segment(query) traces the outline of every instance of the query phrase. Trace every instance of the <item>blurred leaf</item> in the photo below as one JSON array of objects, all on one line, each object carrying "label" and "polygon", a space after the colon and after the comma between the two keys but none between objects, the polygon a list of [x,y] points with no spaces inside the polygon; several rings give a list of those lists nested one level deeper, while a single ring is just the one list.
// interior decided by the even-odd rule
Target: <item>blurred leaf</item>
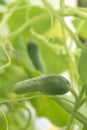
[{"label": "blurred leaf", "polygon": [[0,22],[2,20],[3,16],[3,15],[0,11]]},{"label": "blurred leaf", "polygon": [[8,58],[5,53],[3,48],[2,47],[1,45],[0,47],[0,67],[1,67],[6,64],[8,63]]},{"label": "blurred leaf", "polygon": [[0,130],[6,130],[7,128],[6,119],[5,118],[1,112],[0,110]]},{"label": "blurred leaf", "polygon": [[[30,130],[34,130],[34,127],[36,116],[35,114],[37,114],[33,112],[33,108],[34,109],[32,105],[31,107],[31,104],[27,102],[26,105],[27,103],[27,107],[23,101],[20,102],[16,102],[12,103],[9,104],[9,110],[7,114],[8,121],[9,125],[9,130],[13,130],[12,127],[17,130],[28,130],[26,129]],[[14,124],[13,125],[13,126],[10,125]]]},{"label": "blurred leaf", "polygon": [[4,4],[3,5],[5,4],[5,0],[0,0],[0,4]]},{"label": "blurred leaf", "polygon": [[[45,35],[48,37],[50,37],[53,38],[51,37],[55,38],[59,38],[61,41],[61,38],[63,42],[63,32],[60,22],[57,20],[55,21],[54,22],[53,28],[49,28],[45,33]],[[66,32],[66,37],[68,34],[66,30]]]},{"label": "blurred leaf", "polygon": [[79,0],[77,1],[78,5],[78,6],[83,7],[87,7],[87,0]]},{"label": "blurred leaf", "polygon": [[82,130],[87,130],[87,127],[85,126],[83,126]]},{"label": "blurred leaf", "polygon": [[[73,23],[77,32],[78,32],[78,35],[85,39],[87,38],[87,21],[82,19],[77,18],[73,20]],[[78,31],[79,29],[79,33]],[[83,25],[80,25],[81,24]]]},{"label": "blurred leaf", "polygon": [[21,80],[23,80],[27,78],[28,77],[26,73],[24,72],[22,68],[17,66],[18,65],[12,65],[10,66],[4,70],[0,73],[0,97],[9,97],[10,94],[14,92],[11,92],[14,90],[12,89],[14,84]]},{"label": "blurred leaf", "polygon": [[[23,24],[27,21],[26,16],[27,15],[26,12],[26,8],[21,9],[16,11],[15,12],[10,18],[8,21],[9,27],[10,27],[10,31],[13,31],[17,29]],[[50,21],[50,18],[49,17],[47,18],[42,21],[39,20],[38,23],[34,23],[31,27],[32,27],[37,31],[40,33],[42,33],[50,27],[50,23],[49,25]],[[29,8],[29,10],[27,18],[28,16],[30,20],[34,17],[35,17],[44,13],[46,13],[46,10],[42,8],[36,6],[32,6],[30,10]],[[19,7],[19,8],[23,5],[27,5],[23,3],[17,7]],[[28,31],[28,29],[25,30]]]},{"label": "blurred leaf", "polygon": [[60,73],[68,69],[68,61],[66,55],[62,53],[64,52],[61,51],[57,49],[59,48],[56,48],[56,50],[51,47],[52,46],[46,45],[48,44],[41,41],[39,41],[39,43],[42,55],[46,65],[47,74],[48,72],[49,74],[52,73]]},{"label": "blurred leaf", "polygon": [[64,109],[62,108],[55,102],[51,99],[49,98],[39,97],[41,98],[37,97],[39,98],[32,99],[31,102],[36,109],[37,113],[37,115],[41,117],[42,116],[46,117],[52,121],[52,123],[58,126],[62,126],[66,125],[66,124],[68,120],[68,115]]},{"label": "blurred leaf", "polygon": [[[49,17],[47,18],[42,21],[39,20],[38,23],[33,24],[33,26],[31,26],[36,32],[40,33],[44,33],[47,29],[51,27],[51,21]],[[29,16],[30,19],[41,14],[46,13],[47,13],[45,9],[43,8],[38,7],[36,6],[32,6],[30,11]]]},{"label": "blurred leaf", "polygon": [[[26,20],[26,8],[23,8],[19,10],[18,9],[13,13],[13,15],[10,17],[10,19],[8,20],[8,23],[10,28],[10,31],[13,31],[20,27],[25,21]],[[23,0],[21,1],[20,2],[19,6],[17,6],[17,8],[20,8],[20,7],[25,5],[26,6],[26,1]],[[10,8],[12,7],[10,6]],[[12,5],[12,6],[14,6]],[[13,7],[12,8],[13,8]],[[15,24],[16,23],[16,24]]]}]

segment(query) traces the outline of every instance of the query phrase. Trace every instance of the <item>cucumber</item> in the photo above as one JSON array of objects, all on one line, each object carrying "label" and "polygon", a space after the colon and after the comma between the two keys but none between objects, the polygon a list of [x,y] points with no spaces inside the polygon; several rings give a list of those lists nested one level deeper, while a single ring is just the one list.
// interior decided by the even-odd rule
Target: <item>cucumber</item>
[{"label": "cucumber", "polygon": [[23,94],[29,92],[40,92],[52,95],[59,95],[67,93],[70,89],[68,88],[70,88],[70,84],[68,80],[61,76],[56,75],[52,74],[50,75],[44,76],[35,78],[27,79],[29,80],[22,81],[18,83],[14,86],[14,92],[18,94]]},{"label": "cucumber", "polygon": [[28,53],[36,69],[42,72],[43,73],[45,73],[45,65],[42,57],[40,52],[39,47],[37,43],[33,41],[30,41],[27,46]]}]

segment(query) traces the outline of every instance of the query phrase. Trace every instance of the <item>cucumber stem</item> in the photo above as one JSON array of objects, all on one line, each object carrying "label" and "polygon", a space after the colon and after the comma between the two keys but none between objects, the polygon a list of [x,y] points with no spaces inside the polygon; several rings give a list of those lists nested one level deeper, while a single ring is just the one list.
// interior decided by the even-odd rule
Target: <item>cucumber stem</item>
[{"label": "cucumber stem", "polygon": [[73,96],[77,99],[78,96],[74,89],[71,87],[69,87],[69,91],[73,94]]}]

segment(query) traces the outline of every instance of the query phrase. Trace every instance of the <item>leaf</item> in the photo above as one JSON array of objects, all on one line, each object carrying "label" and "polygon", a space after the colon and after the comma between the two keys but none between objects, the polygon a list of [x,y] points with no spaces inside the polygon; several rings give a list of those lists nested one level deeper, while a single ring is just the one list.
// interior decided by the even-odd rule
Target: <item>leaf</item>
[{"label": "leaf", "polygon": [[[25,8],[18,10],[15,11],[8,21],[8,22],[10,29],[11,32],[15,31],[17,29],[26,22],[27,22],[28,19],[30,19],[30,20],[35,17],[42,14],[46,13],[46,10],[43,8],[38,7],[36,6],[32,6],[30,10],[29,8],[28,16],[27,17],[29,17],[26,21],[26,14],[27,16],[26,12],[26,8]],[[50,18],[49,17],[43,20],[44,21],[38,20],[38,22],[33,24],[33,25],[30,26],[36,30],[34,31],[40,32],[38,33],[42,33],[50,27],[50,23],[49,25],[50,21]],[[23,3],[17,7],[19,8],[23,5],[27,5]],[[27,28],[26,30],[29,34],[29,30],[28,29],[30,28]]]},{"label": "leaf", "polygon": [[6,55],[4,50],[2,46],[0,46],[0,67],[1,67],[6,64],[8,63],[8,57]]},{"label": "leaf", "polygon": [[80,36],[85,39],[87,38],[87,21],[82,19],[77,18],[73,20],[73,25],[74,23],[75,28],[77,31],[79,36]]},{"label": "leaf", "polygon": [[[24,8],[20,9],[18,11],[18,9],[14,11],[13,15],[9,18],[8,22],[10,29],[11,32],[15,30],[20,27],[24,22],[25,24],[26,16],[26,8]],[[18,6],[16,5],[14,5],[18,7],[16,8],[20,8],[22,6],[26,6],[26,4],[27,6],[26,1],[22,0]],[[9,11],[11,7],[12,6],[10,6]],[[12,7],[13,9],[13,4]],[[16,24],[15,25],[15,23],[16,23]]]},{"label": "leaf", "polygon": [[0,73],[0,97],[7,97],[14,92],[12,92],[13,85],[19,81],[26,79],[28,77],[26,73],[27,72],[23,72],[25,71],[20,67],[19,67],[16,65],[12,65],[10,66],[4,70]]},{"label": "leaf", "polygon": [[[53,26],[53,28],[49,28],[45,33],[45,35],[52,38],[53,37],[54,38],[55,36],[56,40],[58,38],[63,41],[63,33],[62,26],[58,20],[55,20]],[[65,29],[66,36],[68,36],[68,33]]]},{"label": "leaf", "polygon": [[0,12],[0,21],[1,21],[3,17],[3,13]]},{"label": "leaf", "polygon": [[68,69],[68,60],[66,55],[62,53],[64,52],[62,51],[60,51],[60,47],[58,50],[58,47],[55,48],[55,49],[51,47],[51,46],[46,43],[45,43],[40,40],[38,43],[39,43],[40,49],[44,60],[46,65],[46,69],[48,74],[53,73],[57,73],[57,74],[62,72]]},{"label": "leaf", "polygon": [[87,130],[87,127],[85,126],[83,126],[82,130]]},{"label": "leaf", "polygon": [[36,108],[37,114],[40,118],[41,117],[43,116],[49,118],[47,119],[51,119],[49,120],[54,124],[58,126],[65,126],[68,120],[68,115],[66,111],[62,108],[55,102],[50,98],[41,97],[39,98],[39,97],[31,100],[32,105]]},{"label": "leaf", "polygon": [[9,106],[9,110],[7,114],[7,117],[9,125],[9,130],[16,130],[14,129],[19,130],[19,129],[22,130],[20,129],[25,130],[26,129],[31,130],[35,130],[34,127],[34,126],[36,119],[36,113],[35,113],[31,110],[35,110],[34,109],[31,104],[27,102],[27,106],[26,107],[24,102],[17,102],[15,101],[14,103],[10,103]]},{"label": "leaf", "polygon": [[0,4],[3,5],[5,4],[5,0],[0,0]]},{"label": "leaf", "polygon": [[[2,130],[6,130],[7,128],[7,123],[5,118],[2,112],[1,113],[1,108],[0,110],[0,129]],[[5,114],[5,113],[4,112],[4,114]]]},{"label": "leaf", "polygon": [[[41,21],[40,20],[36,23],[35,23],[31,26],[35,31],[39,33],[43,33],[48,29],[51,27],[51,21],[49,17]],[[34,6],[32,6],[30,11],[29,16],[30,19],[36,16],[40,15],[44,13],[47,13],[45,9],[40,7]]]}]

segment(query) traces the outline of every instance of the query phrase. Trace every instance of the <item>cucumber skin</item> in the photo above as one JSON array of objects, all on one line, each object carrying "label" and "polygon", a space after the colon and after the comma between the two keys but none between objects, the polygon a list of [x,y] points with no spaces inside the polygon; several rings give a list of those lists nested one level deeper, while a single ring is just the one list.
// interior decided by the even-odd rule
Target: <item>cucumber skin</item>
[{"label": "cucumber skin", "polygon": [[40,72],[45,73],[45,67],[43,59],[40,53],[38,44],[36,42],[32,41],[30,41],[27,46],[28,53],[36,69],[42,71]]},{"label": "cucumber skin", "polygon": [[70,87],[70,84],[68,80],[61,76],[55,75],[47,75],[49,76],[45,76],[34,78],[33,78],[17,83],[14,87],[14,92],[18,94],[23,94],[29,92],[41,92],[46,94],[55,95],[59,95],[64,94],[68,92]]}]

